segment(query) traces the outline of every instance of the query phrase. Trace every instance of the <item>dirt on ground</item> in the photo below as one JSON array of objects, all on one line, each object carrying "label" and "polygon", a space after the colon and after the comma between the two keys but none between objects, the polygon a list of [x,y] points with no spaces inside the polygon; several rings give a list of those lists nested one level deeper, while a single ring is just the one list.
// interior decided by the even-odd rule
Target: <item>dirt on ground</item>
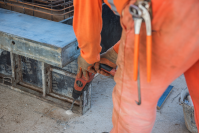
[{"label": "dirt on ground", "polygon": [[[70,115],[66,115],[65,110],[57,107],[33,97],[15,91],[4,87],[0,86],[0,133],[96,133],[109,132],[112,128],[112,110],[113,106],[112,101],[112,92],[115,82],[110,78],[98,75],[92,83],[92,105],[90,110],[86,114],[82,115],[74,114]],[[181,91],[187,87],[184,76],[182,75],[174,81],[171,85],[174,86],[172,92],[166,101],[161,109],[157,111],[157,115],[155,124],[152,133],[189,133],[185,126],[183,112],[181,104],[180,106],[178,100],[180,96]]]}]

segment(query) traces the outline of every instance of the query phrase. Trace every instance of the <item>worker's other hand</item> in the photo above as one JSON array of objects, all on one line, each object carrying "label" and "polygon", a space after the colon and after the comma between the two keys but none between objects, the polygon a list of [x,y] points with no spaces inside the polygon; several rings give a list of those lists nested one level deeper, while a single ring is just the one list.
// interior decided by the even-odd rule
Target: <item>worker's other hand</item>
[{"label": "worker's other hand", "polygon": [[110,74],[104,71],[99,69],[99,67],[100,63],[103,64],[105,64],[113,68],[116,68],[117,67],[116,62],[118,54],[117,54],[113,48],[113,47],[111,48],[105,52],[106,53],[101,54],[100,58],[100,62],[97,62],[96,64],[95,62],[95,70],[99,73],[106,76],[110,76]]},{"label": "worker's other hand", "polygon": [[97,73],[94,68],[94,66],[93,68],[94,64],[89,64],[85,61],[84,57],[83,59],[81,55],[79,55],[78,59],[77,63],[78,61],[78,66],[77,77],[80,78],[82,77],[82,73],[87,81],[88,79],[89,81],[89,76],[88,72],[90,72],[96,74]]}]

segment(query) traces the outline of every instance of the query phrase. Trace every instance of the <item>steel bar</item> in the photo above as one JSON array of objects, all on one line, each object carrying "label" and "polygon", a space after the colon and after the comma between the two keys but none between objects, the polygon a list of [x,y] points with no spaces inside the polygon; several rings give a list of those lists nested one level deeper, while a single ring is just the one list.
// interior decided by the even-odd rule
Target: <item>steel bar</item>
[{"label": "steel bar", "polygon": [[62,0],[56,0],[56,1],[52,3],[52,1],[52,0],[51,1],[51,2],[49,2],[41,0],[34,0],[36,1],[47,4],[56,4],[64,1]]},{"label": "steel bar", "polygon": [[[21,8],[30,10],[38,12],[49,15],[57,16],[61,16],[66,15],[73,12],[73,10],[66,12],[62,14],[53,14],[46,12],[34,9],[28,8],[29,7],[24,7],[12,4],[8,3],[5,5],[12,6],[13,6]],[[0,0],[0,4],[3,4],[5,2],[1,2]]]},{"label": "steel bar", "polygon": [[62,70],[61,70],[54,68],[50,68],[50,72],[51,71],[64,75],[65,75],[69,77],[76,78],[76,75],[72,73]]},{"label": "steel bar", "polygon": [[[72,99],[66,98],[57,94],[51,93],[47,94],[49,95],[56,98],[67,101],[68,102],[72,103],[74,101]],[[78,100],[77,99],[74,103],[77,105],[80,105],[80,101]]]},{"label": "steel bar", "polygon": [[[19,12],[30,15],[47,19],[54,21],[60,21],[64,19],[72,16],[74,11],[73,1],[59,0],[52,1],[35,0],[30,2],[29,0],[0,0],[1,7],[7,9]],[[50,15],[50,19],[49,17]]]},{"label": "steel bar", "polygon": [[[15,2],[15,3],[27,5],[40,8],[42,9],[51,10],[51,8],[52,7],[48,5],[43,5],[34,3],[32,4],[29,2],[23,2],[19,1],[9,0],[9,2]],[[61,11],[62,11],[72,7],[74,6],[72,5],[65,8],[59,9],[54,9],[51,11],[58,11],[56,12]],[[55,5],[57,6],[52,6],[53,7],[52,8],[57,7],[62,5]],[[50,8],[44,7],[42,6],[49,6]],[[69,5],[66,3],[61,6],[65,6],[66,4]],[[14,3],[13,6],[15,6]],[[72,2],[71,4],[73,4]]]},{"label": "steel bar", "polygon": [[43,96],[45,97],[46,96],[46,92],[47,88],[46,85],[46,73],[45,64],[46,63],[42,62],[42,78],[43,92]]},{"label": "steel bar", "polygon": [[15,78],[15,64],[13,63],[15,63],[14,59],[14,55],[11,51],[10,54],[11,63],[12,73],[12,77]]}]

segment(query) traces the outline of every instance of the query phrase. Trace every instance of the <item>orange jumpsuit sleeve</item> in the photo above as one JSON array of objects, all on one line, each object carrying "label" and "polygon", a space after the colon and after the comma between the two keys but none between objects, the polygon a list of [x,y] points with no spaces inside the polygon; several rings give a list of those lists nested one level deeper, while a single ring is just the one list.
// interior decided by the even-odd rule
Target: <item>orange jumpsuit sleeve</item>
[{"label": "orange jumpsuit sleeve", "polygon": [[85,59],[87,63],[92,64],[99,61],[100,59],[101,46],[100,45],[101,39],[101,35],[100,35],[102,28],[102,0],[74,0],[74,10],[73,27],[78,43],[79,49],[80,47],[80,52],[81,56]]}]

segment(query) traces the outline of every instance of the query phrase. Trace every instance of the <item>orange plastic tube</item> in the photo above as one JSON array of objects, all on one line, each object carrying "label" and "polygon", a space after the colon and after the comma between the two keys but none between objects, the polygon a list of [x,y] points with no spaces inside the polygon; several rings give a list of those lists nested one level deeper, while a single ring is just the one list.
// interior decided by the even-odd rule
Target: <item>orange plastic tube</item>
[{"label": "orange plastic tube", "polygon": [[138,66],[139,52],[139,41],[140,37],[139,34],[135,34],[134,43],[134,62],[133,60],[134,64],[134,70],[133,75],[135,82],[137,80],[138,72]]},{"label": "orange plastic tube", "polygon": [[146,41],[147,49],[147,82],[150,82],[151,80],[151,66],[152,52],[152,36],[147,36],[147,41],[146,39],[147,43]]}]

